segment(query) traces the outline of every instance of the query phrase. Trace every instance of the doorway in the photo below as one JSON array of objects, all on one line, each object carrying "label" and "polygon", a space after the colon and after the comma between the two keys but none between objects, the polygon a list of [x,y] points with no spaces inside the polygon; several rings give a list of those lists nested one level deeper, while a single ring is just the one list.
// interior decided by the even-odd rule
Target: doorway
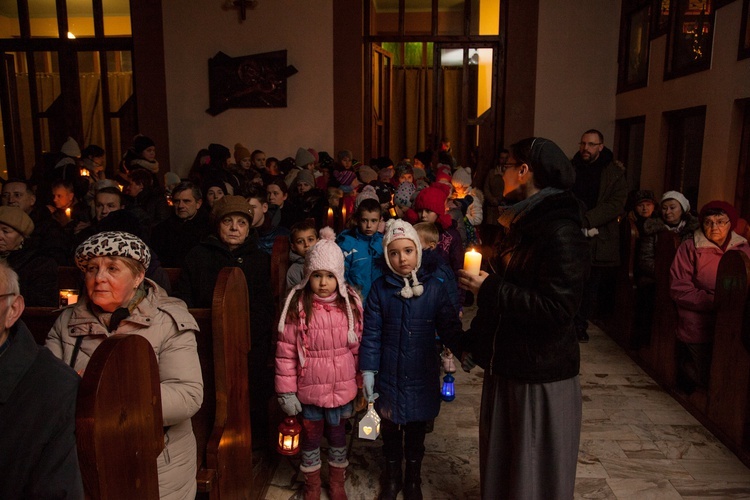
[{"label": "doorway", "polygon": [[[386,156],[395,162],[413,158],[416,153],[427,150],[436,153],[442,141],[449,140],[454,164],[471,168],[476,178],[493,165],[502,133],[502,120],[504,105],[502,82],[502,38],[501,7],[499,2],[464,0],[430,2],[407,0],[403,1],[365,3],[368,55],[365,67],[370,88],[366,93],[365,102],[371,112],[366,113],[365,156],[371,158]],[[433,163],[439,161],[435,153]]]}]

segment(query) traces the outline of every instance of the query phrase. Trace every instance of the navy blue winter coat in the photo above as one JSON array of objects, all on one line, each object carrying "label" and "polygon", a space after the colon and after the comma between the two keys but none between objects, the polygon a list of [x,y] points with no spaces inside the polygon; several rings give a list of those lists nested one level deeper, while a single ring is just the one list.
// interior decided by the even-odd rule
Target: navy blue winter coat
[{"label": "navy blue winter coat", "polygon": [[374,388],[380,396],[375,403],[375,407],[380,416],[399,424],[417,421],[427,421],[436,417],[440,408],[440,362],[436,339],[436,333],[457,356],[461,355],[462,326],[456,304],[451,301],[447,283],[420,269],[418,277],[425,287],[422,295],[406,299],[398,294],[404,286],[404,279],[390,271],[373,283],[365,309],[363,337],[359,353],[360,370],[377,371]]}]

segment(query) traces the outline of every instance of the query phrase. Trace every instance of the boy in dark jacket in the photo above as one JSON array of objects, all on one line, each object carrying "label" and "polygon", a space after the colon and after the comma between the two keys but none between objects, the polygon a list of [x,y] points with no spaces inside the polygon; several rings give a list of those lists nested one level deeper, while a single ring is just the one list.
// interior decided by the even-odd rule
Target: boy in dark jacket
[{"label": "boy in dark jacket", "polygon": [[[435,333],[459,355],[461,350],[458,344],[462,330],[456,303],[451,299],[447,284],[422,268],[422,248],[417,233],[409,223],[393,218],[387,224],[383,240],[386,262],[390,270],[373,283],[365,310],[363,338],[359,353],[364,395],[369,402],[377,400],[375,407],[382,418],[381,427],[386,465],[386,476],[381,498],[394,499],[403,486],[405,499],[421,498],[421,464],[425,450],[424,444],[427,422],[438,415],[440,407],[440,362],[435,340]],[[406,476],[402,479],[401,461],[406,456]]]}]

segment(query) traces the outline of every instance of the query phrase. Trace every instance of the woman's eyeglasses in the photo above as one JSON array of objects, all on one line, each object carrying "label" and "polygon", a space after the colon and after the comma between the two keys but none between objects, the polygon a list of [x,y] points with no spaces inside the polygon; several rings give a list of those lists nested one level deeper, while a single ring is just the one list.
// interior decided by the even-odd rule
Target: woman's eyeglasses
[{"label": "woman's eyeglasses", "polygon": [[711,228],[715,227],[719,228],[723,228],[727,226],[732,221],[728,220],[704,220],[703,222],[703,226]]}]

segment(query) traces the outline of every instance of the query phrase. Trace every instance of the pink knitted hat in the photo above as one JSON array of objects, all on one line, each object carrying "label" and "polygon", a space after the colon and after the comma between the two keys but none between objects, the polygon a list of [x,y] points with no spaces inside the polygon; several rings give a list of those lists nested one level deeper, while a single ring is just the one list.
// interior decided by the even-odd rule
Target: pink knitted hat
[{"label": "pink knitted hat", "polygon": [[346,304],[348,321],[348,340],[351,345],[358,341],[354,328],[354,321],[345,278],[344,256],[340,248],[335,242],[335,232],[329,227],[324,227],[320,232],[320,239],[307,253],[305,257],[303,280],[289,291],[278,325],[278,332],[283,332],[286,318],[291,300],[297,290],[303,289],[307,284],[311,275],[315,271],[330,271],[335,277],[338,284],[338,291],[344,298]]}]

